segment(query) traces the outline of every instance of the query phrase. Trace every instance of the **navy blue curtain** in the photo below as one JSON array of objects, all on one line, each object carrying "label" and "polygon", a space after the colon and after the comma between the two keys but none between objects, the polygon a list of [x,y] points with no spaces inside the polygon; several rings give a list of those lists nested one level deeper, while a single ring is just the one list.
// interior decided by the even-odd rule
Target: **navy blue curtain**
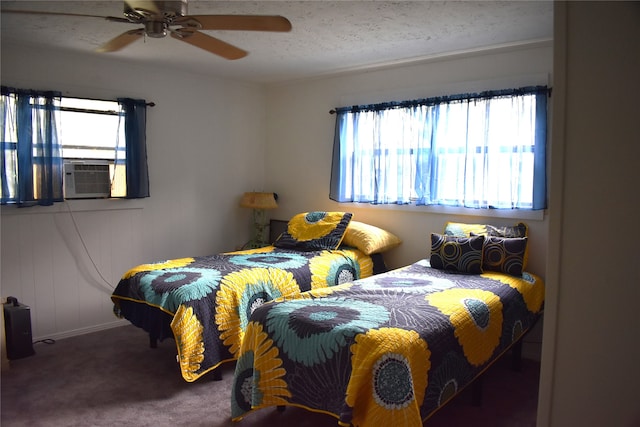
[{"label": "navy blue curtain", "polygon": [[126,198],[140,198],[149,197],[149,183],[147,159],[146,138],[146,110],[147,106],[146,101],[137,99],[119,98],[118,101],[125,116],[126,164],[126,179],[127,193]]},{"label": "navy blue curtain", "polygon": [[536,93],[535,142],[536,149],[534,153],[534,176],[533,203],[534,209],[546,209],[547,205],[547,188],[546,149],[547,121],[547,99],[549,92],[547,88],[537,87]]},{"label": "navy blue curtain", "polygon": [[51,91],[22,90],[1,86],[2,96],[0,111],[0,133],[2,148],[0,164],[2,180],[2,189],[1,204],[15,203],[19,206],[51,205],[55,202],[63,201],[63,164],[62,151],[59,138],[59,129],[60,93]]}]

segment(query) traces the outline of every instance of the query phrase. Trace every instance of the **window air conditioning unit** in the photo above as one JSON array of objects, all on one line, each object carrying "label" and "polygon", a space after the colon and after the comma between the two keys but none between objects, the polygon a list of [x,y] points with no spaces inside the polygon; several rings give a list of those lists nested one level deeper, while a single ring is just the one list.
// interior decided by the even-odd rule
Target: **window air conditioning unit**
[{"label": "window air conditioning unit", "polygon": [[73,161],[64,163],[64,194],[66,199],[97,198],[106,198],[110,197],[111,181],[108,162],[90,162],[86,161],[82,162],[77,162]]}]

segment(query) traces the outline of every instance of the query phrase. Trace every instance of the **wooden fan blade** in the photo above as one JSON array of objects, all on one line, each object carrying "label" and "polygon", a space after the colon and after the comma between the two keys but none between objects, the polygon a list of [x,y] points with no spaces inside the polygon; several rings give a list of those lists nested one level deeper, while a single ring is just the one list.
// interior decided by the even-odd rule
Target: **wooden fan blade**
[{"label": "wooden fan blade", "polygon": [[189,21],[194,19],[202,26],[197,29],[206,30],[230,30],[287,32],[291,30],[292,26],[290,22],[287,18],[281,16],[261,15],[189,15],[175,20],[175,23],[179,25],[191,26]]},{"label": "wooden fan blade", "polygon": [[54,16],[60,16],[83,17],[87,17],[96,18],[107,19],[107,17],[103,16],[84,14],[70,13],[56,12],[42,11],[20,10],[8,10],[2,9],[2,14],[8,13],[19,14],[47,15]]},{"label": "wooden fan blade", "polygon": [[216,38],[204,34],[197,31],[171,31],[171,36],[176,39],[180,40],[189,44],[230,60],[240,59],[248,54],[248,52],[234,46]]},{"label": "wooden fan blade", "polygon": [[132,23],[132,21],[122,17],[107,16],[84,14],[70,13],[58,12],[38,11],[16,10],[2,10],[2,13],[24,14],[39,15],[59,16],[78,17],[84,17],[104,19],[108,21],[115,22],[128,23]]},{"label": "wooden fan blade", "polygon": [[144,35],[144,28],[139,28],[125,32],[114,38],[109,41],[96,50],[98,52],[112,52],[117,51],[125,47],[134,42],[140,38]]}]

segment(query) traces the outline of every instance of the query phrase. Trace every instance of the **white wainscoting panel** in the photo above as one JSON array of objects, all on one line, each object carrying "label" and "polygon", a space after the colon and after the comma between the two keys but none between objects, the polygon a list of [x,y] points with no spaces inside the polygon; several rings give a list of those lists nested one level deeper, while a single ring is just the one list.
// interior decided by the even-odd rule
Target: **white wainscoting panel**
[{"label": "white wainscoting panel", "polygon": [[[57,204],[52,207],[38,207],[18,209],[3,206],[2,215],[2,298],[13,296],[30,307],[33,339],[58,338],[80,334],[125,324],[113,314],[113,306],[110,296],[123,273],[142,262],[141,238],[143,211],[140,207],[131,207],[123,201],[123,206],[103,208],[104,201],[74,201]],[[99,208],[91,208],[92,203]]]}]

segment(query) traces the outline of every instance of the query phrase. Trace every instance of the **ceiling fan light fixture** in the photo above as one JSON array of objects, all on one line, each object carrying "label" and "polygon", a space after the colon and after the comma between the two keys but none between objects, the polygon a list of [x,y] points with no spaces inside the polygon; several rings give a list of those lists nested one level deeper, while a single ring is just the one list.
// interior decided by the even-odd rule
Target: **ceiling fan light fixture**
[{"label": "ceiling fan light fixture", "polygon": [[168,27],[165,21],[145,21],[145,32],[148,37],[157,38],[164,38],[167,34],[167,29]]}]

